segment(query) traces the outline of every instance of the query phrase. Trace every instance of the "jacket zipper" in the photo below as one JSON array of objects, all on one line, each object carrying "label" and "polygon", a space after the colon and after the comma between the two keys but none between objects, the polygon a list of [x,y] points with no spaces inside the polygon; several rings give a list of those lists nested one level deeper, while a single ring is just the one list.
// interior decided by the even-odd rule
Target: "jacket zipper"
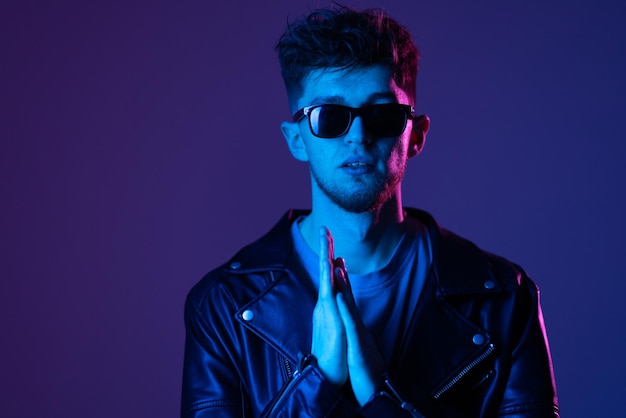
[{"label": "jacket zipper", "polygon": [[291,365],[287,359],[288,358],[282,357],[284,368],[285,371],[287,376],[287,379],[290,379],[293,375],[293,373]]},{"label": "jacket zipper", "polygon": [[267,417],[273,417],[277,410],[282,404],[287,395],[291,392],[292,388],[297,384],[300,379],[310,367],[311,361],[314,361],[314,357],[309,354],[301,356],[299,363],[295,371],[292,372],[292,369],[286,358],[283,357],[284,363],[287,373],[291,375],[291,379],[284,387],[276,399]]},{"label": "jacket zipper", "polygon": [[304,371],[300,372],[298,369],[293,374],[291,379],[283,389],[280,394],[277,398],[267,417],[274,417],[277,410],[283,404],[284,400],[291,391],[293,387],[297,384]]},{"label": "jacket zipper", "polygon": [[442,388],[434,394],[434,399],[439,399],[443,394],[449,390],[468,373],[476,366],[491,354],[495,349],[494,344],[490,344],[485,351],[471,362],[465,367],[451,380]]}]

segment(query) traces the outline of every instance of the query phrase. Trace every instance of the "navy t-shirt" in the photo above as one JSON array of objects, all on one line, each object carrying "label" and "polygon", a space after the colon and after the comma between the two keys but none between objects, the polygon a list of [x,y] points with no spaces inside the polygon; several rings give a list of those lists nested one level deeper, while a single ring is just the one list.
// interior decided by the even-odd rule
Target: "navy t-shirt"
[{"label": "navy t-shirt", "polygon": [[[394,353],[406,332],[418,302],[425,279],[430,269],[432,256],[430,244],[426,227],[414,218],[405,217],[406,230],[390,258],[381,269],[365,274],[351,274],[349,260],[346,260],[350,282],[356,303],[363,320],[373,337],[386,364],[390,365]],[[299,218],[292,226],[291,231],[295,251],[303,268],[310,278],[317,291],[319,282],[319,258],[305,242],[298,225],[303,218]]]}]

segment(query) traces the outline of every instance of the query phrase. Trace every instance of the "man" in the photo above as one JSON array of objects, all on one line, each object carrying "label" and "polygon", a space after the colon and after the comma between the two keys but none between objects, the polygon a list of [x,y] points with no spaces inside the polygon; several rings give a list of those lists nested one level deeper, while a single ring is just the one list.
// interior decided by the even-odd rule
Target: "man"
[{"label": "man", "polygon": [[421,153],[430,119],[414,114],[418,53],[406,30],[380,10],[355,11],[342,7],[315,12],[289,26],[277,45],[293,119],[280,125],[292,156],[309,165],[312,188],[312,211],[289,211],[268,234],[240,251],[229,262],[205,276],[189,293],[185,314],[187,332],[181,414],[186,417],[292,416],[321,417],[467,416],[554,417],[558,412],[551,362],[535,285],[517,265],[482,251],[469,242],[439,227],[427,212],[402,207],[401,183],[408,159]]}]

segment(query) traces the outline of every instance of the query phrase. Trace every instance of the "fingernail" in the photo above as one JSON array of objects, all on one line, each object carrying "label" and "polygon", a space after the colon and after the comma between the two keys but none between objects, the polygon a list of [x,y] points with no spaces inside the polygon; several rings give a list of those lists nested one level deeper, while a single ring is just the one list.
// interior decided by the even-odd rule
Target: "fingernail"
[{"label": "fingernail", "polygon": [[346,270],[345,261],[342,257],[338,257],[336,260],[340,267]]}]

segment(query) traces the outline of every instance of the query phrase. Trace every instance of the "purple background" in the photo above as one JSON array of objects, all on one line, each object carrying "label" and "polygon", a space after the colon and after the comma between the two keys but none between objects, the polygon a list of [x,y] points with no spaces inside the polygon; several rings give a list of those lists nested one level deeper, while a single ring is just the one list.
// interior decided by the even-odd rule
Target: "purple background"
[{"label": "purple background", "polygon": [[[269,228],[287,208],[310,206],[307,167],[291,159],[279,131],[279,122],[289,116],[273,46],[289,16],[298,16],[326,2],[292,0],[156,2],[4,1],[0,7],[0,351],[0,417],[170,417],[178,415],[184,331],[181,313],[186,292],[201,276]],[[443,225],[524,266],[540,286],[564,417],[613,416],[625,413],[621,402],[626,389],[625,281],[623,264],[625,153],[624,117],[626,110],[626,4],[621,0],[501,1],[350,1],[356,7],[383,6],[411,30],[423,54],[418,84],[418,111],[432,116],[432,127],[423,155],[411,161],[404,185],[405,204],[429,210]]]}]

